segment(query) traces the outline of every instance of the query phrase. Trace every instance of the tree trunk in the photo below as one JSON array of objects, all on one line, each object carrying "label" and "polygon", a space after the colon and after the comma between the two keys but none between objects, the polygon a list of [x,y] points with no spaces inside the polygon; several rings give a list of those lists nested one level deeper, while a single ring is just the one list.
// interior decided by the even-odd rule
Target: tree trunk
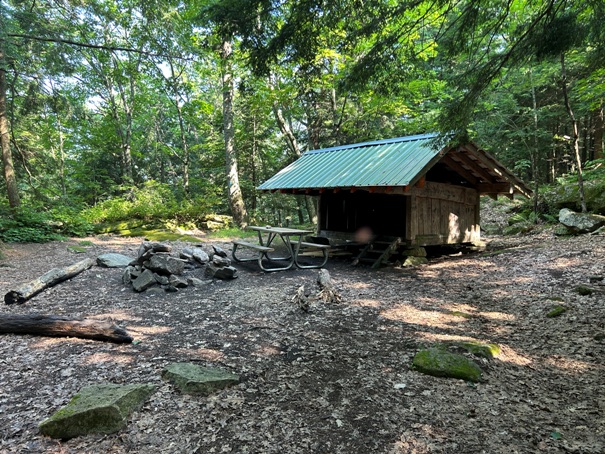
[{"label": "tree trunk", "polygon": [[534,181],[533,196],[533,208],[535,216],[535,222],[538,223],[539,183],[539,141],[538,137],[539,127],[537,103],[535,86],[533,82],[533,73],[530,67],[530,72],[529,72],[531,84],[532,104],[534,125],[533,144],[533,150],[530,152],[532,175]]},{"label": "tree trunk", "polygon": [[603,151],[603,135],[605,124],[603,101],[601,104],[594,112],[593,120],[594,122],[594,151],[593,160],[600,159],[604,158]]},{"label": "tree trunk", "polygon": [[13,290],[10,290],[5,296],[5,303],[8,305],[16,303],[21,304],[42,291],[72,277],[93,266],[94,262],[93,258],[88,258],[74,264],[63,268],[56,268],[52,269],[43,275],[34,280],[24,284]]},{"label": "tree trunk", "polygon": [[585,195],[583,177],[583,166],[579,146],[579,136],[578,123],[571,106],[568,91],[566,70],[564,53],[561,53],[561,58],[562,80],[561,82],[565,105],[568,114],[572,123],[572,132],[573,134],[572,147],[575,157],[578,176],[578,185],[581,209],[583,213],[587,212],[587,207],[585,199]]},{"label": "tree trunk", "polygon": [[60,337],[74,337],[119,343],[130,343],[134,340],[127,332],[127,331],[108,321],[102,320],[80,319],[71,319],[64,316],[42,315],[12,315],[4,314],[0,316],[0,334],[27,334]]},{"label": "tree trunk", "polygon": [[[286,140],[288,147],[294,156],[298,158],[302,155],[301,151],[296,138],[284,116],[281,108],[276,100],[273,101],[273,111],[279,128]],[[309,196],[305,196],[305,207],[310,221],[317,224],[317,211],[311,197]]]},{"label": "tree trunk", "polygon": [[244,228],[246,224],[247,213],[239,182],[238,165],[234,144],[235,138],[233,105],[234,97],[234,86],[230,58],[232,54],[232,46],[230,40],[224,38],[221,48],[222,74],[223,104],[223,130],[225,146],[226,165],[228,180],[228,198],[232,214],[237,225]]},{"label": "tree trunk", "polygon": [[5,61],[2,48],[0,46],[0,147],[2,152],[3,172],[6,184],[8,201],[11,208],[16,208],[20,206],[20,200],[10,145],[8,117],[7,112],[7,103],[6,94],[7,90],[6,79],[6,72],[3,65]]}]

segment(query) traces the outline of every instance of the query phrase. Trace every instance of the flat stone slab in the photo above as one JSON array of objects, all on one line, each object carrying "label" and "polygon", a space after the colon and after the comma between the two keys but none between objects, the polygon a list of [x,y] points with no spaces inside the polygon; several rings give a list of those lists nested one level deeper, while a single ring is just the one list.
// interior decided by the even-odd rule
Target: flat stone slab
[{"label": "flat stone slab", "polygon": [[118,253],[108,253],[97,256],[97,264],[100,266],[110,268],[123,268],[127,266],[132,262],[132,258]]},{"label": "flat stone slab", "polygon": [[478,365],[463,355],[452,353],[440,348],[429,348],[418,352],[413,359],[413,365],[415,369],[425,374],[439,377],[456,378],[474,382],[480,382],[482,377],[482,372]]},{"label": "flat stone slab", "polygon": [[222,369],[204,367],[189,363],[172,363],[166,367],[162,373],[162,378],[174,384],[181,392],[189,394],[209,395],[216,391],[226,388],[239,383],[240,379],[238,375]]},{"label": "flat stone slab", "polygon": [[156,385],[148,384],[136,384],[124,385],[106,384],[86,387],[73,397],[67,405],[39,424],[40,433],[58,439],[67,439],[93,433],[109,434],[120,430],[126,426],[129,415],[140,408],[156,389]]}]

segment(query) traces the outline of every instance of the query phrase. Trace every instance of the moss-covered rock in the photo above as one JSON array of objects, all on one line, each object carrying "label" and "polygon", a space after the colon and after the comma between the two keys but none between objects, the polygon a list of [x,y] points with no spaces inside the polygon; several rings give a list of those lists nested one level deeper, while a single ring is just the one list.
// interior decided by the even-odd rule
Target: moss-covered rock
[{"label": "moss-covered rock", "polygon": [[466,342],[461,342],[457,344],[459,347],[463,348],[473,355],[484,358],[491,359],[499,355],[501,350],[499,345],[491,343],[485,343],[470,341]]},{"label": "moss-covered rock", "polygon": [[429,348],[418,352],[413,359],[413,367],[417,370],[423,373],[434,376],[461,379],[473,382],[479,382],[482,378],[482,371],[478,365],[463,355],[452,353],[440,348]]},{"label": "moss-covered rock", "polygon": [[142,405],[156,389],[156,385],[146,384],[139,384],[123,385],[107,384],[105,385],[96,385],[84,388],[70,400],[68,404],[50,417],[39,424],[40,432],[44,435],[60,439],[67,439],[92,433],[106,434],[115,432],[125,427],[130,414],[141,407]]},{"label": "moss-covered rock", "polygon": [[404,267],[410,267],[422,265],[428,263],[428,259],[424,257],[408,256],[405,260],[402,265]]},{"label": "moss-covered rock", "polygon": [[214,392],[228,387],[238,383],[240,379],[238,375],[222,369],[202,367],[191,363],[174,363],[167,366],[162,373],[162,378],[173,383],[181,392],[191,394],[209,395]]},{"label": "moss-covered rock", "polygon": [[594,293],[594,289],[590,287],[582,285],[575,287],[576,294],[577,293],[582,296],[588,296],[593,294]]},{"label": "moss-covered rock", "polygon": [[547,317],[552,318],[560,316],[566,312],[568,311],[568,307],[564,305],[555,305],[546,315]]}]

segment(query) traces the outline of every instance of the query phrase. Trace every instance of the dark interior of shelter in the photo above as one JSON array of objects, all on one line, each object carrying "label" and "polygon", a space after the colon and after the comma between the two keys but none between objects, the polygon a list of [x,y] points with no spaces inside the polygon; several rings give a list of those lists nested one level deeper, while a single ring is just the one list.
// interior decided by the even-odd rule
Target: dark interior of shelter
[{"label": "dark interior of shelter", "polygon": [[357,191],[353,193],[347,190],[338,192],[327,191],[322,194],[320,205],[320,231],[355,232],[362,228],[370,228],[374,235],[405,236],[406,216],[406,197],[402,195],[369,193],[365,191]]}]

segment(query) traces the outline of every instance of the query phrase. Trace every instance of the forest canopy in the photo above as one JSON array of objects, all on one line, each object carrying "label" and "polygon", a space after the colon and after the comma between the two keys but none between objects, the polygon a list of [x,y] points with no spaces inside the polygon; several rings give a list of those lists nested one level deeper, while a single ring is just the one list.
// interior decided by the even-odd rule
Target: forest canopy
[{"label": "forest canopy", "polygon": [[252,221],[278,222],[291,214],[301,223],[314,221],[314,204],[303,197],[260,196],[254,188],[309,149],[429,132],[454,133],[455,140],[474,140],[536,189],[535,209],[540,210],[539,188],[572,180],[579,185],[578,209],[595,210],[583,197],[584,178],[598,175],[603,159],[603,100],[605,92],[605,6],[601,0],[410,0],[406,1],[376,0],[266,0],[126,1],[118,0],[66,1],[0,0],[0,129],[4,190],[0,192],[1,230],[54,220],[68,227],[66,234],[83,233],[94,223],[132,217],[194,222],[207,213],[232,214],[239,225]]}]

